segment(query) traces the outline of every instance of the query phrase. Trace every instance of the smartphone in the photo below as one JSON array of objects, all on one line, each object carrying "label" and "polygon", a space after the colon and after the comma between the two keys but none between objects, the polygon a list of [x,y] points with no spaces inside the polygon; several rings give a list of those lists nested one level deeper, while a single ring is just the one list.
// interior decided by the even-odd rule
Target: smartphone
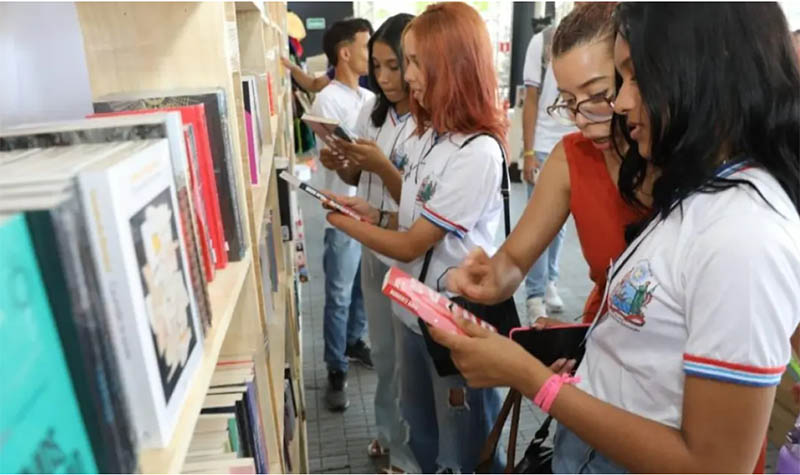
[{"label": "smartphone", "polygon": [[575,359],[580,362],[585,350],[584,339],[591,324],[564,324],[538,329],[527,327],[517,328],[511,331],[510,338],[519,344],[548,367],[560,358]]}]

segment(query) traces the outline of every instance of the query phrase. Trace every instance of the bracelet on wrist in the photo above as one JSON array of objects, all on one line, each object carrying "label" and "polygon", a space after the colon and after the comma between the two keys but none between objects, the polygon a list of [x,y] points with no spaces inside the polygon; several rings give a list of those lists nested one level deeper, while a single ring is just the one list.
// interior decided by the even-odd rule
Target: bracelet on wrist
[{"label": "bracelet on wrist", "polygon": [[533,150],[525,150],[523,153],[523,157],[534,157],[535,155],[535,151]]}]

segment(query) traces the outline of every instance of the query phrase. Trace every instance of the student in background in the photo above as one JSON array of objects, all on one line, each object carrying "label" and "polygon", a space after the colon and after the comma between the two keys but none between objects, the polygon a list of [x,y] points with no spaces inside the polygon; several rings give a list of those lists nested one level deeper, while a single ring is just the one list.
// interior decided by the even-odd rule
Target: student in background
[{"label": "student in background", "polygon": [[[428,250],[433,249],[425,283],[435,289],[437,279],[447,268],[460,262],[474,246],[492,248],[503,205],[500,191],[506,140],[507,120],[496,99],[497,82],[490,39],[484,22],[475,10],[463,3],[438,3],[430,6],[407,27],[403,42],[406,65],[405,77],[411,90],[411,109],[417,128],[407,147],[409,162],[404,168],[399,210],[387,213],[371,206],[364,199],[340,197],[349,205],[372,220],[372,226],[333,212],[327,216],[330,222],[378,253],[398,260],[398,267],[415,276],[419,276]],[[496,389],[470,389],[460,375],[441,377],[436,373],[416,317],[393,302],[394,314],[404,322],[400,338],[400,404],[410,429],[409,443],[423,472],[470,473],[475,470],[481,449],[499,412],[500,396]],[[494,469],[499,471],[502,466],[498,455]]]},{"label": "student in background", "polygon": [[[326,392],[326,404],[331,411],[344,411],[349,405],[346,390],[348,357],[372,368],[371,352],[363,340],[366,324],[361,286],[360,271],[361,246],[342,232],[326,224],[324,235],[323,265],[325,277],[324,336],[325,347],[324,357],[328,370],[328,386]],[[330,64],[337,69],[335,77],[318,95],[312,107],[311,115],[335,119],[352,131],[355,127],[359,112],[364,104],[373,97],[372,93],[358,85],[358,77],[367,73],[369,61],[367,48],[371,30],[368,23],[363,20],[352,19],[335,22],[325,33],[323,39],[323,48]],[[324,188],[346,196],[354,196],[357,188],[342,181],[335,171],[321,168]],[[329,159],[334,152],[324,147],[319,150],[321,162]],[[318,147],[322,147],[324,143],[318,136],[317,141]]]},{"label": "student in background", "polygon": [[480,249],[476,249],[463,266],[448,273],[448,285],[451,290],[477,302],[496,303],[513,295],[531,266],[546,249],[553,236],[560,232],[570,214],[574,220],[583,255],[589,267],[590,277],[595,285],[584,306],[583,322],[591,322],[600,310],[608,263],[626,248],[624,232],[626,226],[643,218],[651,199],[649,195],[654,175],[653,166],[647,169],[641,184],[637,189],[637,203],[627,202],[619,193],[617,186],[622,158],[612,143],[625,142],[619,130],[614,131],[612,125],[613,109],[611,105],[616,94],[616,85],[613,58],[614,27],[612,17],[614,4],[597,2],[577,6],[563,19],[554,35],[552,64],[559,90],[558,101],[548,107],[547,113],[576,124],[580,132],[564,136],[553,150],[539,177],[535,193],[508,239],[491,259]]},{"label": "student in background", "polygon": [[[304,91],[311,93],[317,93],[327,86],[331,81],[335,79],[335,65],[331,64],[330,61],[325,75],[314,77],[305,72],[299,65],[294,63],[288,58],[282,57],[281,61],[284,66],[289,69],[293,79]],[[345,21],[350,21],[358,28],[363,28],[363,31],[368,31],[371,36],[373,32],[372,26],[368,20],[359,18],[354,18]],[[359,85],[365,88],[369,87],[368,79],[366,75],[361,75],[359,78]]]},{"label": "student in background", "polygon": [[[527,183],[528,197],[530,198],[542,167],[553,149],[562,137],[576,130],[573,124],[559,122],[547,113],[547,108],[555,103],[559,97],[559,93],[551,62],[552,39],[556,26],[548,26],[532,38],[527,49],[523,73],[526,90],[523,108],[523,178]],[[563,302],[558,292],[556,284],[558,277],[558,262],[565,232],[565,224],[560,229],[550,243],[531,268],[525,279],[528,323],[532,325],[539,317],[547,317],[547,310],[558,314],[563,308]]]},{"label": "student in background", "polygon": [[[800,144],[796,138],[800,125],[800,75],[784,15],[776,3],[632,3],[621,3],[616,12],[618,27],[613,58],[622,82],[615,101],[615,112],[624,116],[629,148],[620,178],[620,192],[628,199],[635,199],[635,185],[649,162],[661,170],[653,186],[652,217],[635,228],[631,243],[610,270],[608,309],[590,332],[575,386],[567,385],[517,344],[465,322],[466,337],[431,330],[437,340],[451,348],[456,365],[475,387],[512,385],[529,398],[538,398],[547,380],[547,403],[541,403],[560,424],[554,439],[554,473],[692,472],[749,473],[760,455],[778,383],[790,357],[789,338],[800,322]],[[708,28],[708,18],[714,18],[714,28]]]},{"label": "student in background", "polygon": [[[360,138],[355,145],[341,140],[338,149],[346,160],[335,157],[322,161],[325,167],[336,170],[343,181],[358,187],[357,195],[375,208],[384,211],[384,220],[388,220],[389,214],[397,211],[403,172],[408,160],[406,143],[417,128],[409,108],[410,97],[407,83],[403,80],[402,32],[414,16],[406,14],[398,14],[386,20],[371,38],[369,44],[370,58],[369,79],[376,96],[365,103],[358,118],[355,133]],[[390,301],[381,291],[381,284],[394,260],[364,246],[362,250],[361,279],[373,358],[378,380],[374,398],[377,438],[370,443],[367,451],[372,458],[389,454],[391,465],[407,472],[419,470],[407,444],[408,430],[400,412],[398,397],[396,342],[402,330],[402,322],[392,316]]]}]

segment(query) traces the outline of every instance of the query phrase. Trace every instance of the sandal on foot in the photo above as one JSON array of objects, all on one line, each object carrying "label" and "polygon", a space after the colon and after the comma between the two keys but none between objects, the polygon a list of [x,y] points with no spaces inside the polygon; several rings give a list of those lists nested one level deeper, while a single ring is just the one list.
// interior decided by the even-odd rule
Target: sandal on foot
[{"label": "sandal on foot", "polygon": [[367,447],[368,455],[371,458],[376,458],[384,456],[389,454],[389,450],[383,448],[378,440],[374,439]]}]

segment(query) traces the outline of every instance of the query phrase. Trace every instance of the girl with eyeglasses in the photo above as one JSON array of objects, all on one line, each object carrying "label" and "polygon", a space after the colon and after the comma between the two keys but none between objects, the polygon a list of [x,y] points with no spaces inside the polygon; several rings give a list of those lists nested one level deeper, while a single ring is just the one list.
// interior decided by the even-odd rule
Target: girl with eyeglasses
[{"label": "girl with eyeglasses", "polygon": [[[547,110],[555,118],[566,123],[574,123],[581,131],[564,137],[546,161],[531,199],[515,228],[498,252],[491,259],[481,248],[476,248],[459,268],[448,272],[448,289],[476,302],[495,303],[512,296],[531,267],[565,223],[569,215],[573,216],[582,250],[590,269],[590,277],[595,285],[586,302],[582,316],[584,322],[590,322],[599,310],[601,297],[605,286],[605,272],[611,259],[615,259],[625,247],[624,230],[627,225],[640,219],[645,215],[649,197],[645,192],[653,177],[652,168],[647,169],[636,195],[640,203],[635,204],[622,198],[616,188],[622,160],[613,141],[622,142],[621,134],[612,132],[612,102],[616,89],[613,59],[613,3],[591,3],[578,6],[561,21],[553,37],[552,65],[560,94],[558,101]],[[538,325],[549,320],[540,318]]]},{"label": "girl with eyeglasses", "polygon": [[554,440],[553,473],[749,473],[759,456],[775,398],[775,389],[790,359],[789,337],[800,324],[800,75],[785,16],[777,3],[627,3],[617,6],[614,62],[622,81],[613,108],[623,119],[628,143],[619,188],[631,200],[645,167],[658,166],[659,173],[652,186],[651,214],[635,228],[629,246],[610,269],[603,316],[589,330],[584,358],[574,378],[556,375],[517,344],[466,322],[463,326],[469,337],[431,330],[433,337],[451,349],[455,363],[473,387],[512,385],[560,422]]}]

